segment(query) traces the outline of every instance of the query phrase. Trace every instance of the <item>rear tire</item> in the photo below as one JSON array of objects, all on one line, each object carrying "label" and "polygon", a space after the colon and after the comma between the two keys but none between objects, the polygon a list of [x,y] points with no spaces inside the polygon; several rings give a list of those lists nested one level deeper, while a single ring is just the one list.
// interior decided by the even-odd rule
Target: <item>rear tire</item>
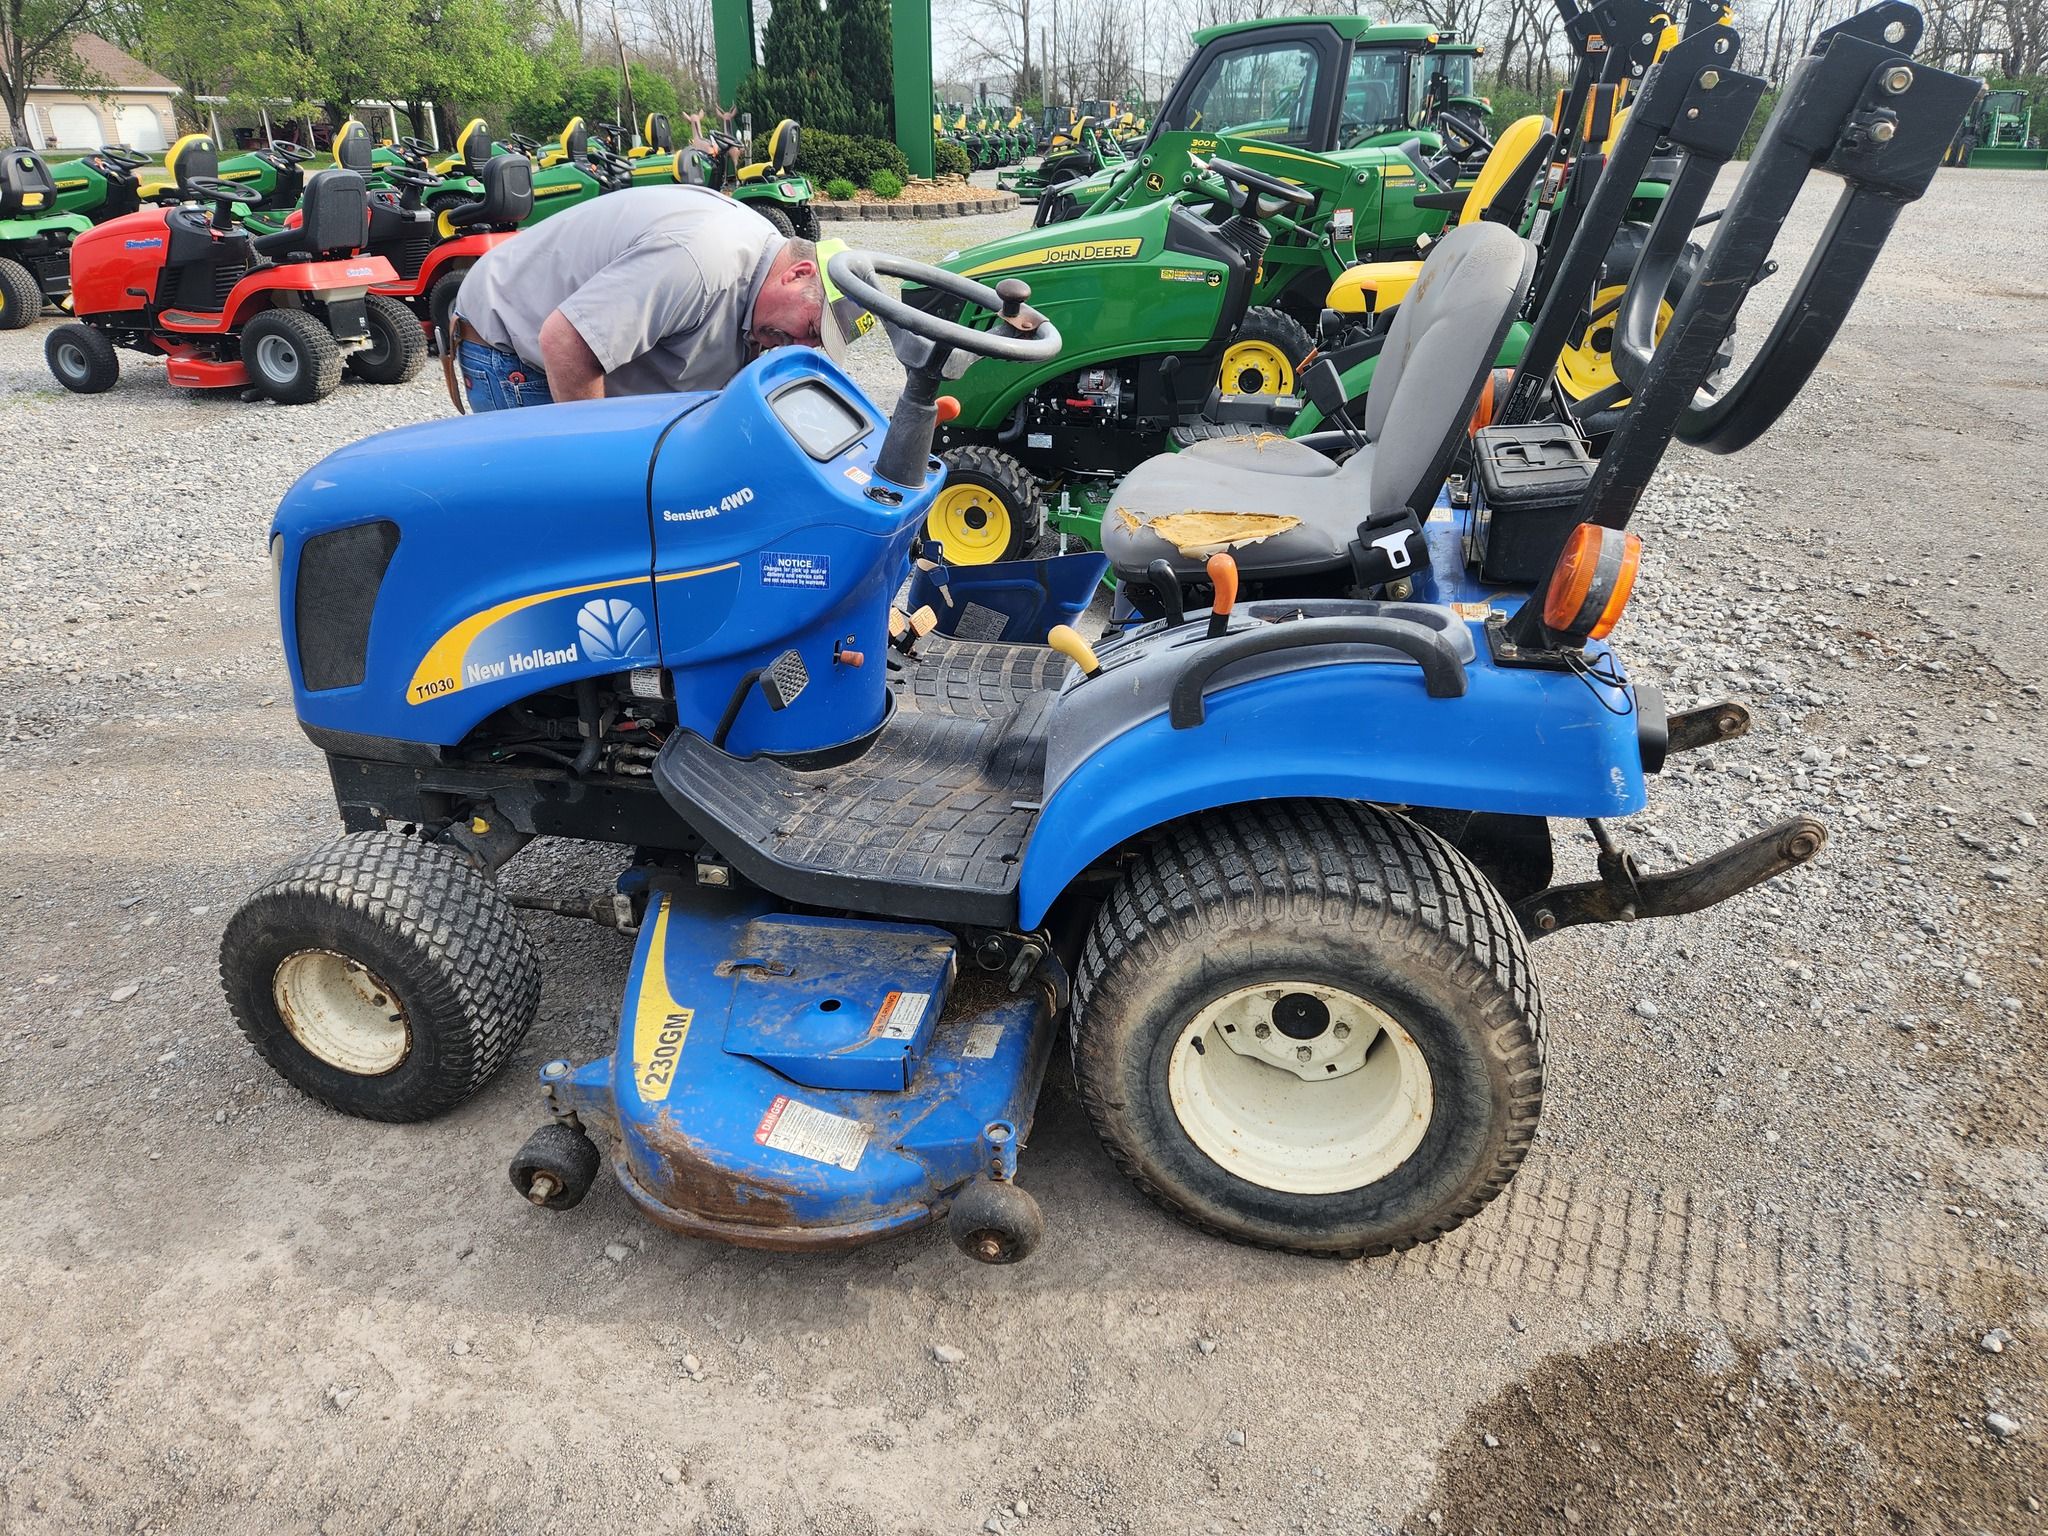
[{"label": "rear tire", "polygon": [[119,378],[119,360],[112,341],[93,326],[80,322],[69,322],[54,329],[45,340],[46,361],[60,384],[72,393],[97,394],[110,389]]},{"label": "rear tire", "polygon": [[779,205],[764,201],[750,201],[747,205],[786,238],[794,238],[796,231],[790,215]]},{"label": "rear tire", "polygon": [[346,366],[350,373],[370,383],[385,385],[402,384],[414,378],[425,364],[427,349],[425,332],[417,316],[408,306],[390,295],[368,294],[366,304],[370,346],[347,355]]},{"label": "rear tire", "polygon": [[444,355],[452,345],[452,327],[454,308],[467,266],[443,273],[436,278],[428,294],[428,305],[435,347]]},{"label": "rear tire", "polygon": [[384,1122],[429,1120],[464,1102],[506,1062],[533,1022],[540,993],[539,963],[531,939],[497,888],[448,849],[395,832],[347,834],[280,872],[239,907],[222,938],[220,973],[230,1006],[243,1033],[275,1071],[309,1096],[345,1114]]},{"label": "rear tire", "polygon": [[[1616,381],[1612,361],[1612,339],[1618,316],[1610,312],[1568,343],[1557,372],[1559,386],[1569,398],[1583,399]],[[1604,261],[1594,309],[1624,291],[1648,239],[1648,225],[1625,222],[1617,232]],[[1659,337],[1669,313],[1674,311],[1703,264],[1704,250],[1697,242],[1688,242],[1668,283],[1658,327]],[[1606,407],[1578,418],[1582,430],[1598,445],[1617,429],[1629,401],[1625,397]],[[1733,360],[1733,330],[1723,343],[1706,383],[1716,383]]]},{"label": "rear tire", "polygon": [[343,355],[329,330],[316,316],[304,310],[273,309],[260,312],[241,329],[241,357],[253,385],[278,403],[287,405],[311,403],[326,397],[338,387],[343,369]]},{"label": "rear tire", "polygon": [[1035,544],[1043,530],[1043,505],[1035,479],[1018,460],[997,450],[980,446],[958,446],[943,453],[948,479],[933,503],[925,524],[925,537],[943,546],[947,566],[972,566],[1019,558]]},{"label": "rear tire", "polygon": [[24,265],[9,258],[0,257],[0,330],[23,329],[39,319],[43,311],[45,297],[41,285],[34,272]]},{"label": "rear tire", "polygon": [[1140,848],[1097,916],[1083,951],[1075,990],[1074,1059],[1082,1099],[1112,1159],[1148,1195],[1186,1223],[1238,1242],[1333,1258],[1383,1254],[1437,1238],[1465,1221],[1508,1185],[1534,1137],[1542,1096],[1542,1008],[1522,935],[1498,892],[1454,849],[1402,817],[1364,804],[1275,801],[1241,806],[1178,823]]}]

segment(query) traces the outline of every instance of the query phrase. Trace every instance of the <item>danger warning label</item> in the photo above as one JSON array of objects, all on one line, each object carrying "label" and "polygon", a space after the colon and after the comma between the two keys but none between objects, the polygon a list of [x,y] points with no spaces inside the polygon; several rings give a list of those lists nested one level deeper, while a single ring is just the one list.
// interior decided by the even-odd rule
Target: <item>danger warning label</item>
[{"label": "danger warning label", "polygon": [[754,1137],[756,1143],[805,1159],[852,1170],[857,1168],[868,1142],[868,1127],[860,1120],[832,1114],[786,1096],[776,1096],[758,1124]]}]

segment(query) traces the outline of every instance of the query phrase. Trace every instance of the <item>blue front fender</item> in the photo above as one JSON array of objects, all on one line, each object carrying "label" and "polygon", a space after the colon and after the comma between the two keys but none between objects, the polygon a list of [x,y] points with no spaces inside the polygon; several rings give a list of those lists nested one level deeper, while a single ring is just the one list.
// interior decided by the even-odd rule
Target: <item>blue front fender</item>
[{"label": "blue front fender", "polygon": [[[1459,698],[1430,698],[1416,667],[1362,664],[1313,666],[1220,687],[1209,694],[1204,724],[1176,732],[1163,711],[1137,722],[1080,762],[1050,793],[1024,855],[1019,889],[1021,926],[1034,928],[1077,874],[1122,842],[1168,822],[1226,805],[1264,799],[1329,799],[1575,819],[1626,815],[1642,808],[1646,792],[1632,694],[1572,673],[1500,669],[1487,660],[1482,642],[1480,659],[1467,669],[1468,691]],[[1112,671],[1077,688],[1112,682]]]}]

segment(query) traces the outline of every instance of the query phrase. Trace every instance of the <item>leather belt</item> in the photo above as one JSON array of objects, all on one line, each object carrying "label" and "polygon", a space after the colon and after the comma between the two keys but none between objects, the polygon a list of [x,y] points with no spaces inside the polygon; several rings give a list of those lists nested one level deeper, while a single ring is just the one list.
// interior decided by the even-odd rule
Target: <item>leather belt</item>
[{"label": "leather belt", "polygon": [[459,347],[465,341],[472,341],[485,346],[493,345],[483,339],[471,324],[459,315],[451,315],[448,334],[444,342],[442,360],[445,386],[451,402],[459,414],[468,414],[466,404],[458,387],[456,378]]}]

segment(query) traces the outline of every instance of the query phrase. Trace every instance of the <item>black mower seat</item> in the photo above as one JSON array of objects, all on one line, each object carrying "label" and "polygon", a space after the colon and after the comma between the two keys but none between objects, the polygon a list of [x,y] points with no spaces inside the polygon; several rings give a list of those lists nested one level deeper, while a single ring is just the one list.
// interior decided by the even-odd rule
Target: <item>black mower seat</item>
[{"label": "black mower seat", "polygon": [[332,152],[336,166],[367,177],[374,168],[373,146],[367,127],[358,121],[350,118],[333,141]]},{"label": "black mower seat", "polygon": [[10,148],[0,152],[0,218],[39,218],[54,212],[56,190],[53,178],[41,156],[26,149]]},{"label": "black mower seat", "polygon": [[255,238],[254,249],[276,261],[300,261],[352,254],[366,246],[369,226],[369,202],[363,177],[352,171],[338,168],[318,172],[307,182],[301,205],[301,224]]},{"label": "black mower seat", "polygon": [[[1247,578],[1307,576],[1346,569],[1361,523],[1409,511],[1425,519],[1442,486],[1489,369],[1524,299],[1534,271],[1535,247],[1502,225],[1477,223],[1459,227],[1436,243],[1388,333],[1359,424],[1365,442],[1340,467],[1309,447],[1270,435],[1220,438],[1144,461],[1121,483],[1103,523],[1104,549],[1121,579],[1142,579],[1151,560],[1166,558],[1178,574],[1195,578],[1212,550],[1228,545]],[[1174,523],[1167,534],[1152,530],[1156,519],[1208,514],[1201,524]]]},{"label": "black mower seat", "polygon": [[532,164],[525,156],[509,154],[494,157],[486,163],[480,174],[484,190],[481,200],[448,208],[442,216],[446,231],[469,227],[514,229],[531,215],[533,207]]},{"label": "black mower seat", "polygon": [[847,764],[803,770],[771,757],[735,758],[691,731],[677,730],[654,763],[655,784],[677,813],[750,880],[810,904],[899,918],[1009,926],[1015,919],[1022,850],[1037,820],[1045,760],[1049,704],[1068,666],[1064,656],[1048,647],[951,641],[931,635],[894,700],[895,710],[872,745]]}]

